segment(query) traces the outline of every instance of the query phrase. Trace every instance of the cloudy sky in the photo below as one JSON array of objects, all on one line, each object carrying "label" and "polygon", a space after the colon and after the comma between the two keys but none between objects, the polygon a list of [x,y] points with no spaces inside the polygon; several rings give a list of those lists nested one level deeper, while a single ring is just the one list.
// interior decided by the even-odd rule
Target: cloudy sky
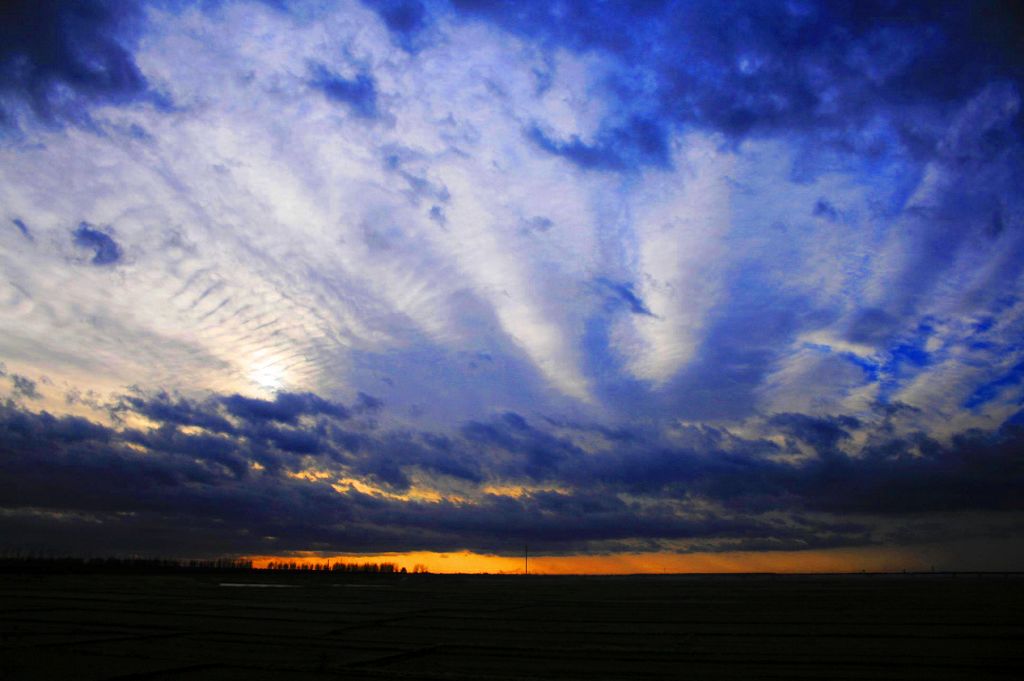
[{"label": "cloudy sky", "polygon": [[0,550],[82,554],[245,555],[461,555],[451,569],[502,568],[528,545],[554,569],[781,568],[1024,568],[1024,152],[1022,15],[1012,2],[523,2],[386,0],[357,2],[23,1],[0,12]]}]

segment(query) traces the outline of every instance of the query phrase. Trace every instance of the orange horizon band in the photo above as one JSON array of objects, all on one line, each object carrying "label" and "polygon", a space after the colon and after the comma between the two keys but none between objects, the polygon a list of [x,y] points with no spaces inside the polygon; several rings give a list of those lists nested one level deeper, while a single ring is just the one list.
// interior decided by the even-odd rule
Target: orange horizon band
[{"label": "orange horizon band", "polygon": [[[925,560],[913,552],[899,549],[870,548],[866,549],[838,549],[792,552],[733,552],[684,554],[667,552],[629,553],[589,555],[551,556],[531,554],[529,558],[529,574],[629,574],[692,573],[744,573],[763,572],[802,573],[920,570],[930,569]],[[446,553],[422,551],[399,553],[361,554],[354,555],[298,553],[291,555],[246,555],[256,568],[265,568],[272,562],[294,563],[298,565],[386,563],[394,564],[396,570],[414,571],[418,566],[432,573],[465,573],[522,574],[524,570],[524,556],[502,556],[463,551]]]}]

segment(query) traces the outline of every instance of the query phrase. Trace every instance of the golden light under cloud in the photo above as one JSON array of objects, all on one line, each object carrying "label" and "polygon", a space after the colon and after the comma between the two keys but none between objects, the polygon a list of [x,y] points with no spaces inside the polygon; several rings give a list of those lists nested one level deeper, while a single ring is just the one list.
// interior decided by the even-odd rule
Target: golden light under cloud
[{"label": "golden light under cloud", "polygon": [[[632,574],[788,573],[832,573],[914,571],[926,570],[930,567],[920,552],[910,549],[871,547],[788,552],[781,551],[697,553],[644,552],[609,554],[555,556],[528,556],[529,574],[560,575],[576,574],[599,575]],[[464,551],[443,553],[439,552],[419,551],[415,552],[356,555],[320,555],[306,552],[283,556],[248,556],[256,568],[265,568],[269,562],[294,562],[298,564],[349,563],[392,563],[411,572],[417,564],[434,573],[491,574],[523,574],[527,567],[526,556],[501,556]]]}]

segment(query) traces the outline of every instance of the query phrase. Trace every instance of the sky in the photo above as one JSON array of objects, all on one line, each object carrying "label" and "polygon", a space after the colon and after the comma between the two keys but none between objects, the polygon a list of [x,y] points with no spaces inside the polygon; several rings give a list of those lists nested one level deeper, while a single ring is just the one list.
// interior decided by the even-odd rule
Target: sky
[{"label": "sky", "polygon": [[16,0],[0,13],[0,551],[87,555],[390,556],[449,570],[516,571],[526,545],[538,568],[555,572],[920,569],[1024,569],[1024,117],[1024,16],[1014,2],[534,2],[391,0],[355,2]]}]

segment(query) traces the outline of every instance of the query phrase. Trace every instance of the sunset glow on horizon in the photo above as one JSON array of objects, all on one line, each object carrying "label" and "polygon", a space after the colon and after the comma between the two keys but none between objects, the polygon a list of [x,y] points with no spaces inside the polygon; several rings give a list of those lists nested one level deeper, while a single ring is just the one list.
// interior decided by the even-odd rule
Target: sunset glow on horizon
[{"label": "sunset glow on horizon", "polygon": [[335,565],[394,564],[396,569],[411,572],[418,566],[433,574],[625,575],[636,574],[738,574],[763,573],[802,574],[875,572],[926,571],[936,568],[919,553],[898,549],[862,549],[858,548],[800,552],[775,552],[769,551],[686,554],[668,553],[621,553],[601,555],[548,556],[503,556],[480,554],[464,551],[450,553],[416,552],[354,556],[348,555],[321,556],[311,555],[273,556],[247,556],[255,568],[264,569],[271,563],[295,563],[300,569],[304,565]]}]

